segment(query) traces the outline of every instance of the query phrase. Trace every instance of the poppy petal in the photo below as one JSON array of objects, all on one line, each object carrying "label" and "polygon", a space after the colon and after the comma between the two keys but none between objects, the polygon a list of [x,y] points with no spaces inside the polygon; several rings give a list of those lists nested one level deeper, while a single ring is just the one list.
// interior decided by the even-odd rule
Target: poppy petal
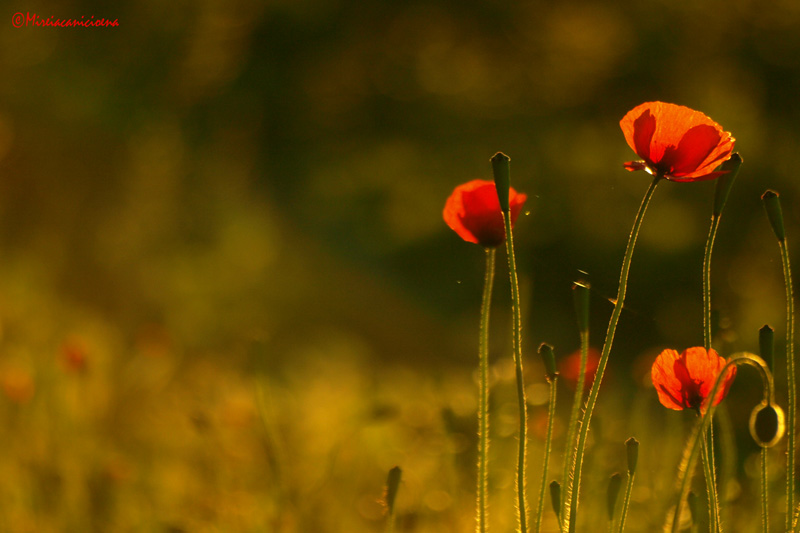
[{"label": "poppy petal", "polygon": [[650,161],[650,147],[652,139],[656,126],[656,119],[649,109],[649,102],[639,106],[628,112],[619,123],[628,144],[636,154],[646,160]]},{"label": "poppy petal", "polygon": [[706,157],[705,161],[692,172],[686,174],[682,177],[689,177],[694,178],[693,181],[711,178],[704,178],[720,165],[731,157],[733,151],[735,140],[728,132],[723,132],[723,138],[714,150]]},{"label": "poppy petal", "polygon": [[676,376],[674,372],[674,365],[680,356],[676,350],[668,349],[661,352],[654,363],[651,369],[651,378],[658,394],[659,400],[665,407],[676,410],[681,410],[685,408],[681,399],[682,395],[682,384]]},{"label": "poppy petal", "polygon": [[[486,247],[497,247],[505,241],[505,226],[494,182],[485,180],[473,180],[456,187],[446,202],[443,212],[444,221],[452,229],[465,241],[480,244]],[[526,195],[518,193],[511,187],[509,193],[510,212],[512,226],[516,221],[527,198]]]},{"label": "poppy petal", "polygon": [[[665,407],[676,410],[688,409],[698,409],[703,410],[717,377],[728,362],[713,350],[706,351],[702,346],[685,349],[680,355],[676,350],[669,349],[662,351],[653,364],[651,371],[651,378],[656,389],[659,400]],[[730,368],[726,375],[714,401],[715,406],[726,396],[735,376],[735,368]]]},{"label": "poppy petal", "polygon": [[677,177],[695,172],[698,168],[714,150],[721,140],[721,136],[717,129],[707,124],[703,124],[692,127],[686,132],[677,146],[667,148],[661,161],[664,166],[670,167],[669,175]]}]

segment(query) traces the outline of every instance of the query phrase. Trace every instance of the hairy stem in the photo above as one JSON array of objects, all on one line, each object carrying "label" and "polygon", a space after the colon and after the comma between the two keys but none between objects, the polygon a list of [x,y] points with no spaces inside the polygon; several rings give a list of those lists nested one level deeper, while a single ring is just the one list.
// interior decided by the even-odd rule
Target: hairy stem
[{"label": "hairy stem", "polygon": [[506,235],[506,246],[512,297],[513,319],[513,347],[519,411],[519,438],[516,485],[517,489],[517,503],[518,529],[519,533],[527,533],[527,518],[528,512],[526,492],[527,450],[527,404],[523,376],[521,341],[521,319],[518,278],[516,269],[510,211],[503,211]]},{"label": "hairy stem", "polygon": [[537,511],[535,517],[535,525],[533,531],[539,533],[541,528],[541,524],[544,507],[545,495],[547,484],[548,467],[551,449],[552,435],[555,414],[557,386],[557,376],[554,376],[549,382],[549,392],[548,419],[541,481]]},{"label": "hairy stem", "polygon": [[488,526],[488,503],[487,499],[488,481],[489,418],[489,388],[488,384],[489,332],[490,307],[495,269],[495,260],[496,252],[495,248],[486,248],[486,268],[482,298],[479,333],[479,363],[480,373],[479,396],[479,442],[478,465],[477,494],[477,533],[486,533]]},{"label": "hairy stem", "polygon": [[796,383],[794,353],[794,301],[792,279],[788,250],[786,240],[779,240],[786,289],[787,315],[786,348],[786,357],[788,384],[787,397],[787,483],[786,492],[787,496],[786,513],[786,524],[787,530],[791,528],[792,517],[795,507],[795,457],[796,453],[795,424],[796,402]]},{"label": "hairy stem", "polygon": [[564,515],[563,523],[567,532],[574,533],[579,497],[581,474],[585,446],[591,419],[613,342],[616,329],[624,303],[628,278],[633,252],[645,213],[655,190],[662,177],[655,176],[647,190],[637,213],[623,258],[618,293],[610,320],[596,373],[585,408],[577,440],[572,449],[574,454],[572,476],[564,481],[569,484],[566,493],[568,513]]}]

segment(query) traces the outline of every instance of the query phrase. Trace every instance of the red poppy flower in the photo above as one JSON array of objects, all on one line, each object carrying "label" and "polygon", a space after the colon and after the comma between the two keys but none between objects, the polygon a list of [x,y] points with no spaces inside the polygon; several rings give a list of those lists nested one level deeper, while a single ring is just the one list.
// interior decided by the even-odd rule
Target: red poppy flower
[{"label": "red poppy flower", "polygon": [[[676,350],[668,349],[661,352],[652,366],[651,377],[660,401],[665,407],[676,410],[701,408],[709,395],[717,377],[727,361],[718,355],[715,350],[706,351],[703,347],[694,347],[684,350],[680,355]],[[736,367],[730,367],[714,401],[714,405],[718,405],[727,394],[736,374]]]},{"label": "red poppy flower", "polygon": [[735,140],[729,132],[724,132],[721,126],[702,113],[683,106],[660,102],[649,102],[640,105],[628,112],[619,123],[629,145],[643,161],[627,161],[624,165],[629,171],[644,170],[654,175],[661,175],[669,180],[690,182],[717,178],[723,172],[714,172],[715,168],[731,157]]},{"label": "red poppy flower", "polygon": [[[464,241],[481,244],[485,247],[497,247],[505,241],[505,230],[503,216],[500,206],[494,181],[480,180],[474,180],[457,186],[446,202],[443,213],[444,220]],[[526,194],[520,194],[510,187],[509,194],[509,200],[511,223],[513,227],[527,198]]]}]

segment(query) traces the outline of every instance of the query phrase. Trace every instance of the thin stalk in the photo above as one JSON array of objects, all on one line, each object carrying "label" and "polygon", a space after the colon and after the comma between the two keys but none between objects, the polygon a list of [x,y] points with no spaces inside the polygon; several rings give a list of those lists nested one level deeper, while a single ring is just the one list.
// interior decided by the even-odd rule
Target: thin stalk
[{"label": "thin stalk", "polygon": [[711,258],[716,235],[721,215],[719,214],[713,214],[704,253],[703,270],[703,320],[704,346],[706,350],[710,350],[712,345],[711,330],[711,290],[710,286],[711,266]]},{"label": "thin stalk", "polygon": [[[762,533],[769,533],[769,515],[768,492],[769,487],[768,468],[768,453],[766,447],[761,447],[761,455],[760,459],[761,473],[761,503]],[[759,331],[759,341],[760,355],[770,369],[773,370],[774,356],[774,330],[768,325],[764,325]]]},{"label": "thin stalk", "polygon": [[528,533],[527,520],[528,510],[526,492],[527,451],[527,404],[523,376],[521,341],[521,317],[518,279],[515,260],[511,222],[509,210],[504,210],[503,214],[506,234],[506,245],[512,298],[513,320],[513,347],[516,377],[519,412],[519,439],[516,483],[517,487],[517,501],[518,529],[519,533]]},{"label": "thin stalk", "polygon": [[633,482],[634,482],[635,472],[629,472],[628,475],[625,494],[624,497],[623,504],[620,516],[618,532],[623,533],[624,531],[627,514],[631,498]]},{"label": "thin stalk", "polygon": [[708,427],[702,440],[701,452],[708,499],[710,527],[711,533],[717,533],[721,531],[719,515],[719,506],[715,484],[714,461],[712,452],[713,446],[711,443],[711,433],[712,421],[709,421]]},{"label": "thin stalk", "polygon": [[[722,213],[731,189],[742,163],[741,157],[735,152],[729,160],[724,162],[720,168],[726,172],[717,180],[713,205],[711,223],[704,253],[703,268],[703,325],[704,347],[707,351],[711,350],[712,342],[711,313],[711,260],[713,248]],[[720,510],[716,479],[716,467],[713,431],[713,419],[708,424],[708,433],[703,440],[703,458],[709,506],[709,512],[711,523],[711,530],[715,533],[721,530]]]},{"label": "thin stalk", "polygon": [[[703,440],[702,454],[705,478],[708,496],[709,512],[712,533],[721,532],[721,525],[718,495],[716,485],[716,471],[713,434],[713,420],[709,422],[708,433]],[[711,350],[712,341],[711,324],[711,289],[710,285],[712,252],[722,212],[714,212],[712,216],[709,232],[704,251],[703,272],[703,327],[704,347],[707,351]]]},{"label": "thin stalk", "polygon": [[479,332],[479,363],[480,373],[479,396],[479,432],[478,468],[477,491],[477,533],[486,533],[488,525],[488,503],[487,499],[488,485],[489,416],[489,388],[488,384],[489,332],[490,305],[494,279],[496,250],[492,248],[486,248],[486,267],[482,299]]},{"label": "thin stalk", "polygon": [[550,379],[548,379],[549,383],[549,391],[548,420],[541,482],[537,512],[535,516],[535,525],[533,531],[536,533],[540,532],[544,507],[545,495],[547,485],[547,478],[549,461],[551,449],[552,436],[555,414],[557,386],[557,375]]},{"label": "thin stalk", "polygon": [[786,289],[787,315],[786,352],[787,375],[788,379],[787,402],[787,499],[786,524],[787,530],[791,527],[792,517],[795,507],[795,450],[796,446],[795,431],[796,395],[796,381],[794,355],[794,301],[792,280],[789,256],[786,239],[779,240]]},{"label": "thin stalk", "polygon": [[786,418],[788,431],[787,454],[786,499],[786,511],[785,526],[788,531],[792,526],[792,516],[796,505],[795,492],[795,466],[796,444],[795,435],[796,397],[796,382],[794,358],[794,300],[791,271],[781,206],[778,193],[768,189],[761,197],[765,207],[768,218],[779,244],[781,255],[786,290],[787,310],[786,355],[788,389],[787,394],[788,405]]},{"label": "thin stalk", "polygon": [[577,441],[573,446],[574,462],[573,475],[564,480],[569,483],[566,494],[568,514],[564,515],[563,523],[567,531],[571,533],[575,532],[575,522],[578,505],[581,477],[581,472],[586,441],[591,420],[605,368],[607,364],[616,329],[624,303],[628,278],[633,252],[645,213],[655,190],[662,177],[657,175],[653,179],[646,192],[635,218],[622,263],[618,293],[612,313],[595,376],[586,405]]},{"label": "thin stalk", "polygon": [[[578,429],[578,419],[583,401],[583,393],[585,389],[586,377],[586,365],[589,358],[589,327],[581,328],[580,334],[581,342],[581,365],[578,374],[578,380],[575,386],[575,396],[572,402],[572,410],[569,417],[569,425],[567,431],[567,437],[565,441],[568,444],[575,440],[575,433]],[[564,471],[563,478],[565,487],[569,486],[569,476],[572,465],[572,453],[564,456]],[[566,497],[561,502],[561,516],[564,516],[567,504]]]},{"label": "thin stalk", "polygon": [[[567,436],[565,443],[571,443],[574,441],[577,429],[580,410],[583,403],[583,395],[585,388],[585,372],[588,358],[589,340],[589,329],[580,332],[580,341],[581,363],[572,406],[569,422]],[[565,455],[564,462],[564,467],[563,478],[565,488],[570,485],[568,481],[572,464],[571,458],[571,454]],[[561,516],[565,516],[565,510],[568,503],[565,497],[562,502]]]},{"label": "thin stalk", "polygon": [[767,459],[768,457],[767,448],[763,447],[761,449],[761,513],[762,533],[769,533],[768,495],[768,488]]}]

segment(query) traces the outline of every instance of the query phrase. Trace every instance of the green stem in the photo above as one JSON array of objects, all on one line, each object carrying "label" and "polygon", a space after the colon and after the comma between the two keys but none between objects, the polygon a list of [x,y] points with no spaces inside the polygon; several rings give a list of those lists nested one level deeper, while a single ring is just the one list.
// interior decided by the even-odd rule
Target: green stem
[{"label": "green stem", "polygon": [[791,271],[787,244],[785,239],[779,240],[786,289],[787,311],[786,356],[788,383],[787,399],[788,403],[787,408],[787,499],[786,524],[787,530],[791,528],[792,517],[795,507],[795,449],[796,445],[795,434],[796,388],[796,382],[794,356],[794,300]]},{"label": "green stem", "polygon": [[703,272],[703,302],[704,346],[706,350],[710,350],[712,345],[711,322],[711,290],[710,286],[711,266],[711,258],[716,235],[721,215],[713,214],[704,253]]},{"label": "green stem", "polygon": [[[710,285],[711,271],[711,260],[713,248],[722,213],[713,213],[708,236],[704,252],[703,271],[703,327],[704,347],[707,351],[711,350],[712,341],[711,322],[711,289]],[[709,424],[708,436],[703,440],[702,453],[709,508],[709,513],[711,524],[711,532],[716,533],[721,530],[719,514],[719,504],[716,486],[715,458],[713,436],[713,419]]]},{"label": "green stem", "polygon": [[661,180],[662,176],[655,176],[646,192],[635,218],[622,263],[618,293],[612,313],[594,380],[588,398],[577,441],[573,446],[574,460],[573,476],[564,480],[570,484],[566,492],[568,515],[564,516],[563,523],[567,531],[571,533],[575,532],[575,520],[577,512],[580,487],[583,458],[589,427],[605,368],[607,364],[615,333],[624,302],[633,251],[641,226],[646,211],[656,187]]},{"label": "green stem", "polygon": [[534,532],[539,533],[541,526],[541,522],[544,508],[545,494],[547,483],[548,468],[551,449],[552,436],[555,414],[557,386],[557,376],[549,381],[549,392],[548,421],[542,472],[541,484],[540,489],[538,507],[535,518],[535,523]]},{"label": "green stem", "polygon": [[712,438],[711,433],[712,421],[709,421],[708,428],[702,441],[702,446],[701,451],[708,498],[710,529],[711,533],[718,533],[721,529],[719,517],[719,507],[715,482],[714,463],[711,440]]},{"label": "green stem", "polygon": [[772,406],[775,394],[773,378],[766,364],[762,359],[752,354],[744,352],[732,356],[718,374],[708,396],[708,406],[695,427],[686,447],[678,469],[679,474],[678,487],[678,500],[665,530],[669,529],[673,533],[677,533],[680,521],[679,519],[683,505],[689,491],[689,481],[697,459],[698,452],[711,419],[717,407],[711,399],[716,398],[720,388],[730,368],[735,365],[747,365],[755,367],[760,373],[764,390],[764,401]]},{"label": "green stem", "polygon": [[623,502],[623,506],[621,512],[618,531],[619,533],[623,533],[624,531],[627,514],[631,498],[633,482],[636,474],[632,472],[628,474],[628,480],[626,486],[626,490]]},{"label": "green stem", "polygon": [[513,345],[519,412],[519,437],[517,471],[517,501],[518,529],[519,533],[528,533],[527,520],[528,510],[526,493],[527,449],[527,404],[523,376],[521,341],[521,319],[518,278],[516,269],[510,211],[506,210],[503,212],[506,235],[506,245],[512,298],[513,320]]},{"label": "green stem", "polygon": [[[574,441],[577,429],[580,410],[583,403],[583,395],[585,388],[585,372],[588,358],[589,338],[589,330],[580,331],[580,341],[581,361],[580,368],[569,421],[567,437],[565,441],[568,444]],[[569,486],[568,480],[572,465],[571,454],[564,457],[564,465],[563,480],[565,488]],[[565,497],[562,501],[561,516],[565,516],[565,512],[567,504],[567,500]]]},{"label": "green stem", "polygon": [[767,491],[768,489],[767,461],[768,457],[767,448],[763,447],[761,449],[761,511],[762,533],[769,533],[768,497]]},{"label": "green stem", "polygon": [[486,248],[486,268],[481,308],[481,314],[479,332],[479,361],[480,373],[479,396],[479,432],[478,474],[477,485],[477,533],[483,533],[487,532],[488,510],[487,492],[488,488],[488,460],[489,438],[489,387],[488,383],[489,331],[490,308],[495,269],[495,260],[496,252],[495,248]]}]

